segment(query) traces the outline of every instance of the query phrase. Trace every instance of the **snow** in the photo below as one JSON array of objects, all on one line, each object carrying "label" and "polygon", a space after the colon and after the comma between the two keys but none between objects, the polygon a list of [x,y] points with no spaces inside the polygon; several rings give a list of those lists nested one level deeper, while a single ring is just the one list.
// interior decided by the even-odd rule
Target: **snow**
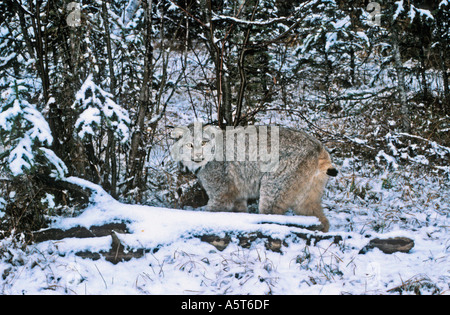
[{"label": "snow", "polygon": [[9,171],[13,176],[21,175],[32,169],[35,165],[36,161],[36,155],[43,153],[44,157],[50,162],[50,167],[56,167],[56,171],[52,170],[54,176],[58,178],[63,178],[67,170],[63,162],[49,149],[42,146],[51,146],[53,142],[50,126],[42,114],[36,108],[36,106],[23,99],[21,92],[28,90],[23,81],[13,81],[8,88],[3,91],[1,95],[6,101],[0,105],[0,130],[15,136],[7,136],[2,140],[6,143],[5,148],[7,153],[6,160]]},{"label": "snow", "polygon": [[[420,293],[431,294],[436,288],[447,294],[450,281],[449,226],[449,189],[442,190],[437,182],[424,178],[413,178],[408,184],[423,193],[411,198],[410,203],[401,197],[409,192],[405,183],[391,178],[391,171],[378,178],[354,177],[351,173],[358,161],[349,158],[341,168],[342,177],[327,190],[324,205],[331,222],[331,235],[341,235],[344,241],[336,245],[330,240],[323,240],[314,245],[307,245],[305,241],[294,237],[292,232],[306,232],[302,229],[274,224],[260,224],[266,222],[300,224],[316,224],[317,220],[311,217],[262,215],[178,210],[155,207],[123,204],[115,200],[100,187],[82,179],[71,177],[67,181],[93,190],[91,205],[78,217],[59,218],[52,223],[51,228],[98,225],[109,222],[126,222],[131,234],[117,234],[122,244],[129,250],[139,248],[155,249],[142,257],[114,265],[103,258],[95,261],[78,257],[75,253],[81,251],[108,251],[111,246],[111,237],[49,241],[28,246],[26,250],[14,247],[12,241],[7,239],[0,241],[0,247],[7,246],[9,252],[3,253],[0,249],[0,272],[3,276],[0,292],[4,294],[273,294],[379,294],[396,293],[394,289],[408,282],[424,284]],[[202,241],[194,235],[213,234],[222,235],[233,231],[261,233],[286,240],[287,247],[283,246],[281,254],[265,249],[264,240],[256,240],[249,249],[239,248],[236,236],[232,234],[232,242],[222,253],[211,245]],[[373,238],[389,238],[399,236],[408,237],[414,240],[415,246],[410,253],[385,254],[376,248],[362,256],[358,251]],[[355,187],[373,187],[371,191],[383,202],[366,203],[363,199],[354,199],[342,185],[351,179]],[[391,217],[402,216],[378,231],[369,227],[374,224],[381,225],[387,214]],[[397,190],[385,184],[387,180],[395,181],[392,186],[401,187]],[[439,197],[435,192],[441,190]]]},{"label": "snow", "polygon": [[396,169],[398,169],[398,165],[395,158],[385,153],[384,150],[380,150],[375,159],[380,163],[381,159],[382,156],[388,163],[390,165]]},{"label": "snow", "polygon": [[21,112],[21,108],[20,104],[17,100],[13,102],[13,106],[8,109],[1,112],[0,113],[0,128],[4,129],[5,130],[9,130],[12,128],[14,116],[15,118]]},{"label": "snow", "polygon": [[47,160],[54,168],[51,172],[50,176],[56,178],[61,179],[65,177],[69,172],[67,167],[63,161],[51,150],[47,148],[41,146],[40,150],[42,154]]},{"label": "snow", "polygon": [[96,134],[92,126],[95,125],[100,125],[101,123],[101,114],[100,109],[96,108],[89,107],[81,113],[78,119],[75,124],[75,128],[80,129],[78,133],[79,137],[83,139],[84,138],[88,135],[92,135],[93,136]]},{"label": "snow", "polygon": [[27,134],[24,138],[20,139],[17,145],[10,152],[8,159],[9,168],[12,174],[16,176],[23,174],[24,170],[31,169],[34,162],[34,155],[32,151],[32,141]]},{"label": "snow", "polygon": [[170,2],[170,5],[168,9],[167,8],[168,13],[170,11],[175,11],[179,10],[179,6],[175,5],[172,1],[168,1]]},{"label": "snow", "polygon": [[434,19],[434,18],[430,11],[428,10],[416,8],[415,9],[421,16],[425,16],[428,19]]},{"label": "snow", "polygon": [[231,16],[220,15],[213,12],[213,16],[212,21],[214,21],[227,20],[235,23],[249,25],[256,25],[260,26],[269,25],[278,22],[282,22],[286,21],[287,18],[283,17],[264,20],[260,20],[250,21],[241,19]]},{"label": "snow", "polygon": [[[268,221],[267,216],[263,215],[227,213],[200,212],[159,208],[135,205],[124,205],[114,200],[100,187],[77,178],[70,177],[66,181],[76,183],[84,187],[89,187],[95,191],[94,206],[88,208],[80,217],[62,219],[53,226],[57,228],[67,229],[77,226],[84,226],[101,225],[110,222],[124,221],[129,222],[129,227],[134,234],[121,236],[126,243],[135,247],[143,246],[147,248],[152,248],[162,244],[168,244],[180,238],[201,233],[208,234],[221,233],[235,230],[251,232],[258,231],[264,233],[278,233],[283,237],[292,230],[282,226],[272,226],[275,224],[262,224]],[[270,217],[270,222],[284,224],[288,223],[306,226],[319,225],[319,220],[314,217],[299,217],[274,215]]]},{"label": "snow", "polygon": [[78,136],[83,140],[87,135],[94,136],[97,134],[97,128],[103,124],[109,129],[114,131],[114,133],[121,143],[126,143],[130,137],[129,130],[129,126],[131,123],[128,112],[123,108],[112,100],[113,96],[94,83],[92,74],[90,74],[85,81],[80,89],[76,94],[76,100],[72,107],[81,112],[75,124]]},{"label": "snow", "polygon": [[365,144],[369,141],[366,140],[364,140],[357,138],[353,138],[352,141],[359,144]]},{"label": "snow", "polygon": [[344,29],[350,26],[351,24],[350,18],[351,17],[347,16],[342,19],[337,21],[338,22],[331,22],[331,24],[335,29],[339,29],[344,28]]},{"label": "snow", "polygon": [[55,206],[56,205],[54,199],[54,195],[53,197],[50,193],[49,195],[47,192],[45,197],[41,199],[41,201],[43,204],[47,204],[47,205],[49,209],[53,209]]},{"label": "snow", "polygon": [[363,32],[357,31],[359,32],[356,32],[357,37],[358,37],[363,40],[364,43],[368,46],[370,46],[370,41],[366,34]]},{"label": "snow", "polygon": [[325,50],[328,51],[330,47],[331,47],[336,43],[338,38],[337,37],[337,33],[335,32],[327,32],[326,35],[326,41]]},{"label": "snow", "polygon": [[423,16],[427,18],[428,19],[434,19],[434,18],[430,11],[428,10],[417,8],[413,5],[411,4],[410,10],[408,14],[412,24],[416,14],[416,12],[420,14],[420,16]]},{"label": "snow", "polygon": [[[412,4],[410,4],[410,6],[409,11],[407,15],[410,19],[410,23],[412,23],[416,15],[416,13],[419,13],[419,15],[424,17],[427,19],[434,19],[434,18],[432,14],[429,10],[417,8]],[[393,21],[397,20],[397,19],[402,12],[405,12],[404,1],[402,0],[400,1],[396,1],[395,4],[397,7],[395,12],[393,16]]]},{"label": "snow", "polygon": [[397,20],[398,16],[404,11],[404,7],[403,0],[399,0],[401,1],[397,1],[394,3],[397,7],[395,12],[393,16],[393,21]]},{"label": "snow", "polygon": [[[124,11],[123,21],[123,25],[127,25],[130,22],[139,6],[140,2],[137,0],[130,0],[125,10]],[[116,21],[120,21],[121,20],[116,18]]]},{"label": "snow", "polygon": [[23,115],[24,119],[32,125],[28,133],[31,139],[38,139],[41,144],[45,144],[50,145],[53,143],[53,136],[52,138],[50,127],[45,119],[39,111],[35,107],[30,104],[26,104],[28,105],[23,109]]},{"label": "snow", "polygon": [[8,56],[2,57],[0,55],[0,66],[4,66],[10,61],[16,57],[18,55],[15,53],[13,53]]},{"label": "snow", "polygon": [[416,14],[415,8],[412,4],[409,12],[408,15],[411,21],[410,23],[412,23],[414,19]]}]

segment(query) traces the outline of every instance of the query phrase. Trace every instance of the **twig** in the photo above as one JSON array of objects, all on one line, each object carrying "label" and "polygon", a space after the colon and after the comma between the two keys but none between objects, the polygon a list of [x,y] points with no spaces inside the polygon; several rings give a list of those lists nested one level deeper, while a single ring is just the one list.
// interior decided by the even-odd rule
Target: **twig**
[{"label": "twig", "polygon": [[206,28],[208,26],[200,20],[194,16],[189,12],[185,9],[183,8],[179,5],[175,3],[171,0],[168,0],[171,4],[177,7],[181,10],[189,17],[193,19]]},{"label": "twig", "polygon": [[430,145],[435,146],[450,153],[450,148],[445,146],[443,146],[434,141],[429,140],[419,136],[413,135],[406,133],[398,133],[398,135],[410,137],[416,139],[422,140],[428,142]]},{"label": "twig", "polygon": [[107,284],[102,274],[98,268],[96,264],[93,265],[95,266],[103,281],[106,289],[108,288],[107,285]]}]

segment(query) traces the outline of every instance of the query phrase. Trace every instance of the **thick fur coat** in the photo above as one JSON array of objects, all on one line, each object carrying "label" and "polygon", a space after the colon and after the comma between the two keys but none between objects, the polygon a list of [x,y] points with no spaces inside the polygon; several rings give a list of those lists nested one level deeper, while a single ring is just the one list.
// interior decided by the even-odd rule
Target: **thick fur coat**
[{"label": "thick fur coat", "polygon": [[291,208],[298,215],[316,216],[320,221],[324,232],[328,231],[329,223],[323,212],[321,204],[322,195],[329,176],[336,176],[338,172],[331,162],[330,155],[318,140],[304,132],[286,128],[276,127],[263,127],[253,126],[235,129],[225,132],[216,127],[208,126],[202,128],[192,126],[176,130],[172,134],[174,138],[180,139],[174,151],[184,150],[184,158],[180,162],[186,167],[195,173],[208,194],[209,200],[207,207],[208,211],[223,211],[246,212],[248,199],[259,199],[259,213],[264,214],[283,214]]}]

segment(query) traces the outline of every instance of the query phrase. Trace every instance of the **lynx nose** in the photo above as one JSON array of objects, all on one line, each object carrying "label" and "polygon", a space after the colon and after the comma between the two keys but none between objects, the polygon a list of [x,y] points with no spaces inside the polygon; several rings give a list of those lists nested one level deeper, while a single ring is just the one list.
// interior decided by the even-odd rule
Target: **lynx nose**
[{"label": "lynx nose", "polygon": [[201,153],[196,153],[195,156],[195,161],[202,161],[203,158],[203,154]]}]

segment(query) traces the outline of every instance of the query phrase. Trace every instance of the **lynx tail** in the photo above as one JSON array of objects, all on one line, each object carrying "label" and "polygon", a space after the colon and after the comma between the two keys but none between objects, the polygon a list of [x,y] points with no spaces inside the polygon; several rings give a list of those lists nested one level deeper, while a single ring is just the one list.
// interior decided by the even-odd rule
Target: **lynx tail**
[{"label": "lynx tail", "polygon": [[324,149],[322,149],[322,151],[319,157],[319,168],[321,171],[325,171],[328,176],[336,177],[338,175],[338,171],[331,162],[330,156],[329,156],[328,152]]}]

